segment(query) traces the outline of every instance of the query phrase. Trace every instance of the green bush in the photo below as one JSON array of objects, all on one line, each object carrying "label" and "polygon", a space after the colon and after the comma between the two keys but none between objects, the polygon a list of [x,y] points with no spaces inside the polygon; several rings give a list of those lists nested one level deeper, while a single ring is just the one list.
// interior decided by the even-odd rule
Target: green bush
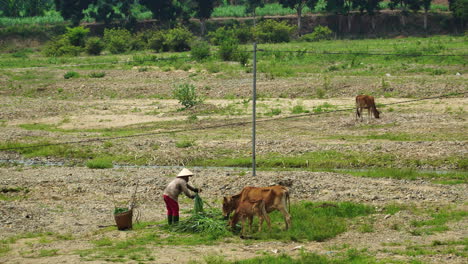
[{"label": "green bush", "polygon": [[109,51],[113,54],[117,54],[124,53],[131,50],[132,46],[133,39],[132,34],[128,31],[129,30],[116,28],[117,29],[105,29],[104,34],[104,41]]},{"label": "green bush", "polygon": [[235,33],[233,29],[231,28],[221,27],[213,31],[208,33],[208,37],[210,41],[213,45],[220,45],[227,40],[236,39]]},{"label": "green bush", "polygon": [[75,78],[79,78],[80,77],[79,73],[78,73],[74,71],[70,71],[64,74],[64,76],[65,79]]},{"label": "green bush", "polygon": [[332,39],[333,32],[326,26],[318,26],[316,27],[315,27],[313,32],[305,35],[301,37],[301,40],[309,42],[311,42],[323,40],[328,40]]},{"label": "green bush", "polygon": [[85,51],[90,55],[100,55],[105,46],[103,42],[100,38],[96,37],[92,37],[92,38],[87,39],[85,47]]},{"label": "green bush", "polygon": [[165,35],[163,31],[157,31],[153,33],[151,37],[148,38],[148,47],[153,50],[157,52],[169,51],[169,47],[165,43]]},{"label": "green bush", "polygon": [[235,39],[228,39],[224,41],[223,41],[219,47],[218,51],[218,55],[221,60],[226,61],[233,61],[238,57],[236,57],[239,51],[239,45],[237,40]]},{"label": "green bush", "polygon": [[67,27],[67,31],[65,34],[65,35],[69,40],[71,44],[71,45],[75,46],[84,47],[85,45],[85,40],[90,30],[88,29],[83,28],[82,26],[78,26],[78,27],[71,28]]},{"label": "green bush", "polygon": [[255,30],[255,36],[259,42],[266,43],[272,43],[289,42],[292,34],[294,31],[294,27],[289,25],[285,21],[281,22],[278,22],[274,20],[264,20],[258,24]]},{"label": "green bush", "polygon": [[195,41],[197,42],[193,42],[191,46],[191,57],[198,61],[202,61],[210,56],[210,46],[207,42],[203,41]]},{"label": "green bush", "polygon": [[77,56],[84,50],[81,47],[72,45],[67,37],[63,36],[60,36],[46,44],[43,50],[44,55],[49,56],[57,57],[60,56]]},{"label": "green bush", "polygon": [[173,51],[178,52],[190,50],[190,43],[193,39],[193,35],[190,31],[183,27],[176,27],[178,28],[171,29],[167,31],[164,35],[164,42],[168,47],[170,51]]},{"label": "green bush", "polygon": [[176,86],[173,91],[173,94],[175,98],[179,100],[179,103],[183,105],[186,108],[190,108],[202,102],[203,100],[196,93],[196,89],[194,85],[188,84],[183,84]]}]

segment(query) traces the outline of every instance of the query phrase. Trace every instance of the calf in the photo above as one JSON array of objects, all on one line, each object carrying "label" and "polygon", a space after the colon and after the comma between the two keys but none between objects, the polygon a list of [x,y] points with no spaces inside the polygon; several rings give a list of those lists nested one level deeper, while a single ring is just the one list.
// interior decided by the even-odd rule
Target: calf
[{"label": "calf", "polygon": [[360,95],[356,96],[356,120],[360,117],[362,122],[362,110],[367,108],[368,112],[368,122],[370,121],[371,117],[371,112],[372,112],[375,118],[380,118],[380,114],[377,110],[375,104],[374,97],[367,95]]},{"label": "calf", "polygon": [[265,187],[245,187],[240,193],[233,196],[228,196],[224,197],[223,204],[223,214],[225,218],[229,218],[229,215],[238,208],[241,203],[247,201],[252,201],[263,200],[265,204],[265,209],[267,213],[277,210],[283,214],[285,222],[285,229],[288,229],[291,225],[291,217],[288,211],[289,199],[289,192],[287,188],[280,185]]},{"label": "calf", "polygon": [[248,218],[249,222],[249,232],[253,231],[252,230],[252,224],[254,215],[257,215],[259,219],[259,227],[258,232],[261,232],[262,230],[263,221],[266,220],[269,229],[271,232],[271,223],[270,218],[267,213],[265,207],[265,203],[263,200],[251,201],[246,200],[240,203],[233,216],[229,224],[233,229],[240,220],[242,223],[242,227],[241,236],[244,236],[245,230],[245,222]]}]

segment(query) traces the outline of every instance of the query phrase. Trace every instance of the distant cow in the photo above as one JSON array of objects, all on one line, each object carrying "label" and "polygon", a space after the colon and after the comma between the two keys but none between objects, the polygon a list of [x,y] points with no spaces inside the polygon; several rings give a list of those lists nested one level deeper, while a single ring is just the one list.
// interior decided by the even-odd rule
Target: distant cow
[{"label": "distant cow", "polygon": [[374,97],[367,95],[360,95],[356,96],[356,120],[360,117],[362,122],[363,117],[362,116],[362,110],[364,109],[368,109],[368,121],[370,121],[371,117],[371,112],[372,112],[375,118],[380,118],[379,116],[380,114],[375,105]]},{"label": "distant cow", "polygon": [[277,210],[283,214],[285,222],[285,229],[289,228],[291,224],[291,217],[288,211],[287,205],[289,206],[290,203],[289,198],[289,192],[287,188],[283,186],[277,185],[276,186],[266,187],[246,187],[238,194],[231,196],[224,197],[223,204],[223,214],[225,218],[229,218],[229,215],[238,208],[241,203],[247,201],[251,202],[254,201],[263,200],[265,204],[265,209],[267,213]]},{"label": "distant cow", "polygon": [[256,214],[259,219],[259,227],[258,232],[261,232],[262,230],[263,221],[266,220],[269,230],[271,230],[271,223],[270,218],[267,213],[265,207],[265,203],[263,200],[251,201],[246,201],[241,202],[235,211],[235,212],[229,224],[233,229],[240,219],[242,223],[242,228],[241,235],[244,236],[245,226],[245,221],[249,219],[249,232],[253,231],[252,230],[252,226],[253,218]]}]

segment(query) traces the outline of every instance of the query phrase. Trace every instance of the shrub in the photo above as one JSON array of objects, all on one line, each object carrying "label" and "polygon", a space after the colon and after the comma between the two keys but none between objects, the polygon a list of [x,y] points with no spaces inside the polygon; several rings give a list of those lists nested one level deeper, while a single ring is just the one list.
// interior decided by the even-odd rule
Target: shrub
[{"label": "shrub", "polygon": [[93,72],[89,74],[89,77],[94,78],[101,78],[105,76],[107,74],[104,72]]},{"label": "shrub", "polygon": [[224,42],[228,40],[235,39],[236,37],[233,30],[225,27],[221,27],[216,30],[216,31],[208,33],[208,37],[210,41],[213,45],[220,45]]},{"label": "shrub", "polygon": [[153,50],[157,52],[168,51],[169,49],[170,48],[166,45],[164,40],[165,40],[164,32],[162,31],[157,31],[152,34],[152,35],[148,40],[148,47]]},{"label": "shrub", "polygon": [[328,27],[324,26],[318,26],[316,27],[315,27],[313,32],[309,34],[307,34],[301,37],[301,40],[309,42],[311,42],[323,40],[330,40],[332,37],[333,33]]},{"label": "shrub", "polygon": [[116,28],[118,29],[105,29],[104,34],[104,40],[109,51],[113,54],[125,53],[131,49],[131,43],[133,42],[133,38],[131,34],[128,30],[124,29],[120,29]]},{"label": "shrub", "polygon": [[74,71],[70,71],[66,73],[65,72],[64,77],[65,79],[76,78],[80,77],[79,73],[78,73]]},{"label": "shrub", "polygon": [[82,26],[78,26],[78,27],[71,28],[67,27],[67,31],[65,35],[69,40],[71,44],[71,45],[75,46],[84,47],[85,45],[85,40],[90,30],[88,29],[83,28]]},{"label": "shrub", "polygon": [[203,41],[195,41],[197,42],[193,42],[191,46],[191,55],[195,60],[200,61],[201,61],[209,57],[210,55],[210,46],[207,42]]},{"label": "shrub", "polygon": [[245,51],[238,51],[236,58],[237,62],[238,60],[239,62],[242,66],[245,66],[248,62],[249,58],[251,54],[249,52]]},{"label": "shrub", "polygon": [[259,42],[268,43],[272,43],[289,42],[291,35],[294,31],[294,27],[288,25],[285,21],[281,22],[278,22],[274,20],[264,20],[258,24],[255,30],[255,36]]},{"label": "shrub", "polygon": [[222,61],[234,61],[239,50],[239,45],[236,39],[228,39],[224,41],[223,41],[220,46],[218,51],[218,55]]},{"label": "shrub", "polygon": [[168,30],[164,36],[164,43],[168,46],[169,50],[177,52],[184,51],[186,51],[190,49],[190,42],[191,42],[193,38],[193,34],[185,28],[181,27],[179,27],[172,29]]},{"label": "shrub", "polygon": [[76,56],[80,54],[83,50],[80,46],[72,46],[68,38],[64,36],[61,36],[51,41],[46,44],[43,50],[44,55],[49,56],[57,57],[58,56]]},{"label": "shrub", "polygon": [[105,46],[103,42],[100,38],[96,37],[92,37],[92,38],[87,39],[85,47],[86,52],[90,55],[100,55]]},{"label": "shrub", "polygon": [[196,93],[196,89],[194,85],[188,84],[181,84],[174,88],[173,93],[174,97],[179,100],[179,103],[183,105],[186,109],[194,106],[202,102],[203,100]]}]

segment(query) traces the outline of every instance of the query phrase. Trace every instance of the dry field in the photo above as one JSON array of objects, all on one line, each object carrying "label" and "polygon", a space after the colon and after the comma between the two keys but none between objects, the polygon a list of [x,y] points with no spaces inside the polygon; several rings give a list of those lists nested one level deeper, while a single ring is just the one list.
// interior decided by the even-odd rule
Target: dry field
[{"label": "dry field", "polygon": [[[373,260],[353,263],[467,263],[467,166],[468,150],[466,65],[443,65],[444,70],[432,75],[417,73],[380,75],[321,73],[301,73],[290,76],[280,76],[272,71],[258,74],[257,177],[252,176],[248,163],[251,156],[251,74],[237,65],[212,63],[211,70],[195,64],[185,70],[155,66],[112,66],[97,69],[56,67],[26,69],[18,67],[0,69],[0,149],[0,172],[0,263],[105,263],[118,261],[129,263],[211,263],[285,254],[298,257],[304,252],[311,252],[334,260],[351,249]],[[294,205],[306,201],[336,203],[349,202],[368,205],[375,209],[372,214],[346,220],[346,230],[324,241],[256,239],[241,240],[237,235],[213,241],[187,242],[187,235],[175,235],[164,229],[165,209],[161,197],[164,186],[185,165],[196,173],[192,183],[204,189],[202,196],[212,206],[219,208],[223,196],[237,193],[245,186],[289,185]],[[137,183],[139,223],[133,231],[116,231],[112,215],[115,203],[128,200]],[[381,118],[368,122],[355,121],[354,96],[359,93],[374,93]],[[185,111],[172,94],[174,85],[191,82],[204,99],[203,103]],[[101,170],[89,168],[88,160],[111,160],[115,167]],[[189,217],[192,201],[184,198],[181,202],[183,217]],[[466,93],[445,98],[406,102],[414,99],[452,93]],[[81,78],[63,79],[64,74],[71,70],[78,72]],[[105,72],[102,78],[87,77],[94,72]],[[409,64],[402,66],[410,72],[420,66]],[[154,234],[151,242],[144,242],[142,235]],[[52,146],[48,144],[77,141],[81,143]],[[117,251],[118,246],[140,251]],[[340,71],[355,71],[343,66]],[[26,148],[38,144],[48,146]],[[275,221],[277,229],[283,223]]]}]

